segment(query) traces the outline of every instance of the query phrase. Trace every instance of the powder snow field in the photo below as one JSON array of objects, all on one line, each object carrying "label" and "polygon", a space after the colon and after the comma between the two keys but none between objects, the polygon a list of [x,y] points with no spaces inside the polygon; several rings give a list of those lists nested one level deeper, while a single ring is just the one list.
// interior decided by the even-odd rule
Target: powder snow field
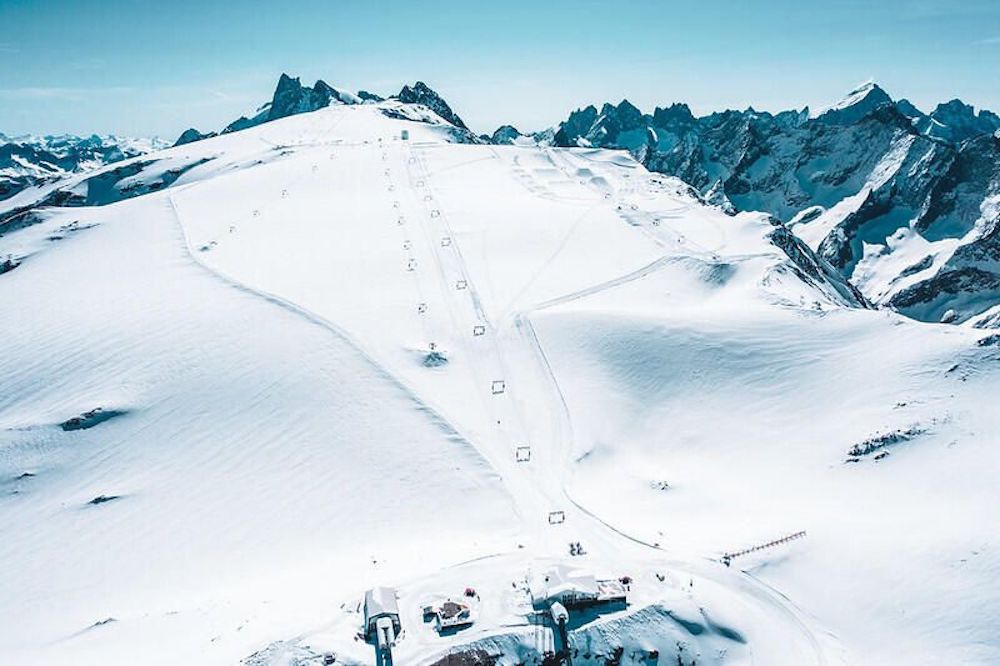
[{"label": "powder snow field", "polygon": [[[183,171],[167,188],[104,206],[48,210],[43,221],[0,238],[0,257],[11,254],[23,263],[0,278],[4,316],[0,407],[0,663],[307,664],[333,652],[341,663],[374,664],[373,648],[357,639],[362,592],[373,585],[398,586],[404,633],[393,654],[399,664],[432,664],[450,651],[480,648],[514,664],[553,649],[552,631],[530,620],[531,593],[546,568],[561,563],[634,578],[629,608],[582,619],[570,629],[576,664],[596,663],[621,645],[623,663],[666,663],[731,664],[984,664],[1000,660],[997,519],[998,345],[968,327],[920,324],[886,311],[864,310],[841,286],[801,265],[768,239],[775,229],[762,214],[726,215],[699,202],[679,181],[650,174],[621,152],[454,144],[450,127],[420,107],[391,103],[323,109],[150,155],[132,185],[160,179],[166,167]],[[421,620],[421,605],[472,586],[481,596],[474,627],[442,638]],[[802,530],[805,538],[721,565],[721,555]],[[59,425],[99,408],[112,419],[69,431]],[[580,542],[587,554],[570,557],[568,543]]]}]

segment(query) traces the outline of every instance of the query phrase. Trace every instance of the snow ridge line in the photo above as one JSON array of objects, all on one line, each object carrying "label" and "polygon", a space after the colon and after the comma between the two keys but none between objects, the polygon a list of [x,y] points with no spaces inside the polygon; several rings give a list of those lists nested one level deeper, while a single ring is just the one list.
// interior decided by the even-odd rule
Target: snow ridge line
[{"label": "snow ridge line", "polygon": [[[378,361],[358,342],[345,330],[336,324],[312,311],[273,293],[248,285],[229,275],[207,264],[195,254],[172,192],[166,197],[173,216],[181,232],[184,250],[188,256],[195,264],[233,288],[264,300],[327,330],[359,354],[363,360],[371,366],[377,374],[391,383],[408,396],[419,411],[425,413],[449,438],[455,438],[475,452],[480,461],[493,473],[498,480],[502,480],[502,476],[479,451],[470,438],[463,434],[458,427],[445,417],[440,409],[434,406],[417,394],[413,388]],[[513,514],[520,520],[524,520],[519,510],[509,493],[505,493],[511,505]]]}]

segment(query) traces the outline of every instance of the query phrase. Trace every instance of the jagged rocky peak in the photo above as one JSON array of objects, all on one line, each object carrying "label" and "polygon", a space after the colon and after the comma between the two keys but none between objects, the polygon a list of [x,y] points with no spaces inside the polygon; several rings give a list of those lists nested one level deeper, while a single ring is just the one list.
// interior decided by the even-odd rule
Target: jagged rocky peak
[{"label": "jagged rocky peak", "polygon": [[601,114],[611,114],[617,117],[619,121],[627,125],[636,126],[642,122],[643,114],[639,109],[626,99],[623,99],[616,107],[609,104],[605,104]]},{"label": "jagged rocky peak", "polygon": [[925,117],[926,115],[921,111],[911,102],[907,99],[904,98],[897,101],[896,106],[897,110],[906,117],[913,120]]},{"label": "jagged rocky peak", "polygon": [[336,89],[319,79],[311,88],[302,85],[298,77],[292,78],[283,73],[280,78],[271,103],[268,114],[268,119],[272,120],[324,108],[332,103],[347,104],[355,104],[361,101],[357,96]]},{"label": "jagged rocky peak", "polygon": [[598,119],[599,113],[595,106],[591,105],[584,108],[573,111],[565,122],[561,123],[554,137],[555,144],[561,146],[570,146],[577,145],[579,139],[586,134]]},{"label": "jagged rocky peak", "polygon": [[203,133],[194,128],[189,128],[184,130],[172,146],[175,147],[195,142],[216,136],[216,132]]},{"label": "jagged rocky peak", "polygon": [[882,88],[872,81],[868,81],[857,87],[837,103],[818,112],[816,119],[828,124],[850,124],[856,122],[884,105],[894,105],[892,98]]},{"label": "jagged rocky peak", "polygon": [[496,129],[489,139],[489,143],[500,145],[507,145],[514,144],[520,138],[524,136],[518,129],[511,125],[503,125]]},{"label": "jagged rocky peak", "polygon": [[114,162],[144,154],[163,148],[169,145],[155,138],[148,139],[92,135],[83,137],[64,134],[60,135],[5,137],[0,141],[0,200],[8,198],[28,187],[45,183],[72,173],[81,173]]},{"label": "jagged rocky peak", "polygon": [[697,189],[707,202],[725,211],[764,211],[784,221],[795,220],[794,231],[875,303],[890,305],[915,318],[936,321],[951,310],[956,324],[971,318],[1000,301],[1000,273],[993,258],[1000,253],[1000,152],[1000,118],[988,111],[977,112],[962,101],[948,102],[927,115],[905,99],[896,102],[878,85],[870,81],[852,90],[844,99],[810,116],[809,108],[773,114],[752,109],[721,111],[698,117],[684,104],[674,104],[645,115],[626,102],[580,108],[559,125],[551,141],[558,146],[591,146],[627,150],[650,170],[675,176]]},{"label": "jagged rocky peak", "polygon": [[675,103],[665,108],[655,107],[652,117],[653,126],[664,128],[685,127],[693,125],[696,120],[687,103]]},{"label": "jagged rocky peak", "polygon": [[945,124],[960,123],[974,121],[978,118],[974,107],[957,98],[946,102],[938,104],[931,113],[930,116]]},{"label": "jagged rocky peak", "polygon": [[[312,87],[304,86],[299,78],[281,73],[271,101],[258,108],[251,117],[243,116],[231,123],[223,130],[223,134],[250,128],[274,120],[298,114],[316,111],[334,104],[352,105],[361,104],[374,104],[386,101],[385,97],[363,90],[354,94],[332,86],[318,79]],[[463,121],[440,96],[423,82],[418,82],[412,86],[405,86],[395,98],[403,103],[420,104],[427,107],[447,122],[453,125],[475,140]],[[192,132],[184,138],[198,140]],[[200,138],[206,138],[215,134],[204,134]]]},{"label": "jagged rocky peak", "polygon": [[319,79],[312,87],[303,86],[299,78],[281,73],[271,101],[259,108],[253,117],[242,116],[224,129],[223,133],[237,131],[289,116],[318,110],[333,104],[359,104],[363,101],[359,96],[337,89]]},{"label": "jagged rocky peak", "polygon": [[359,90],[358,96],[363,102],[370,103],[375,103],[379,102],[384,101],[383,97],[374,93],[372,93],[366,90]]},{"label": "jagged rocky peak", "polygon": [[466,125],[441,96],[422,81],[418,81],[412,86],[404,85],[397,97],[399,101],[412,104],[420,104],[429,108],[444,120],[461,129],[468,130]]},{"label": "jagged rocky peak", "polygon": [[992,133],[1000,128],[1000,117],[987,110],[981,110],[977,113],[972,105],[967,104],[957,98],[948,102],[940,104],[929,114],[928,134],[954,142],[960,142],[979,135]]},{"label": "jagged rocky peak", "polygon": [[788,110],[780,112],[773,116],[775,123],[785,128],[793,128],[801,126],[809,120],[810,116],[810,108],[807,106],[800,110]]},{"label": "jagged rocky peak", "polygon": [[913,125],[921,134],[953,143],[960,143],[974,137],[995,132],[1000,128],[1000,116],[984,108],[977,112],[974,107],[957,98],[939,104],[928,114],[921,111],[908,100],[903,99],[896,102],[896,109],[903,115],[910,119]]}]

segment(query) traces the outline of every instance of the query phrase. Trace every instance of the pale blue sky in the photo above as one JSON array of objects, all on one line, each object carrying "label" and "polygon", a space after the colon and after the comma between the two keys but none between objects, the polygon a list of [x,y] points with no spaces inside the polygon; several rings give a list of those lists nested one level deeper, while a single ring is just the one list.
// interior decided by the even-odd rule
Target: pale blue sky
[{"label": "pale blue sky", "polygon": [[575,107],[625,97],[644,109],[684,100],[697,112],[748,106],[769,110],[832,103],[859,82],[873,77],[895,97],[907,97],[923,108],[954,97],[1000,112],[1000,0],[831,0],[813,3],[800,0],[691,1],[627,0],[596,2],[590,0],[424,1],[249,0],[221,3],[198,0],[0,0],[0,133],[91,132],[175,137],[183,128],[217,129],[269,99],[281,71],[355,90],[360,87],[386,94],[420,78],[439,91],[475,131],[489,131],[508,120],[523,129],[537,129],[556,123]]}]

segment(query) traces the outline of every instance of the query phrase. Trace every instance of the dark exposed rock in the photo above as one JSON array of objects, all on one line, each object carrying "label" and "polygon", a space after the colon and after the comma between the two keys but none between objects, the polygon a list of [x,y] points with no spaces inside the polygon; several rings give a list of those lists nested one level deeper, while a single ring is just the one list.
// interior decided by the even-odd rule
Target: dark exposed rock
[{"label": "dark exposed rock", "polygon": [[[897,262],[888,264],[890,273],[874,285],[889,285],[888,290],[871,291],[870,297],[920,319],[938,321],[944,311],[959,303],[957,322],[961,322],[1000,302],[991,276],[998,249],[989,238],[994,211],[987,203],[1000,192],[1000,118],[988,111],[977,112],[957,100],[940,106],[928,116],[907,101],[894,102],[878,85],[867,84],[852,92],[845,101],[811,119],[807,109],[772,114],[753,110],[725,111],[696,118],[685,104],[674,104],[645,115],[626,102],[617,105],[589,106],[571,113],[552,133],[555,146],[587,145],[628,150],[650,170],[675,176],[695,187],[708,202],[726,211],[761,210],[788,222],[796,217],[796,232],[843,201],[823,238],[810,241],[817,253],[850,280],[868,248],[890,255],[888,237],[910,226],[927,240],[958,239],[963,243],[952,257],[937,262],[935,250],[917,264],[900,269]],[[920,282],[909,286],[901,279],[920,273]],[[861,279],[856,286],[867,293],[867,284]]]},{"label": "dark exposed rock", "polygon": [[931,267],[933,263],[933,256],[927,255],[917,263],[909,266],[902,270],[899,275],[900,278],[908,277],[915,274],[923,271]]},{"label": "dark exposed rock", "polygon": [[96,408],[77,416],[71,418],[59,425],[65,431],[72,431],[92,428],[106,421],[126,413],[121,410],[106,410],[102,408]]},{"label": "dark exposed rock", "polygon": [[91,499],[87,504],[95,505],[99,505],[104,503],[111,502],[117,500],[122,497],[118,495],[104,495],[102,494]]},{"label": "dark exposed rock", "polygon": [[846,279],[827,262],[811,250],[807,245],[785,226],[778,223],[768,237],[771,242],[783,251],[801,272],[800,277],[818,288],[825,284],[832,286],[844,301],[858,307],[871,307],[866,298]]},{"label": "dark exposed rock", "polygon": [[14,270],[20,265],[20,262],[10,256],[0,259],[0,275],[7,273]]},{"label": "dark exposed rock", "polygon": [[378,102],[385,101],[383,97],[374,93],[365,90],[361,90],[358,92],[358,96],[362,101],[369,102]]},{"label": "dark exposed rock", "polygon": [[896,429],[886,433],[877,434],[863,441],[852,446],[848,452],[849,457],[857,458],[881,451],[897,444],[909,441],[918,436],[925,433],[927,429],[917,426],[913,426],[903,429]]},{"label": "dark exposed rock", "polygon": [[419,81],[412,86],[404,86],[396,97],[402,102],[412,104],[419,104],[425,106],[449,123],[463,130],[469,130],[464,122],[439,95],[422,81]]},{"label": "dark exposed rock", "polygon": [[202,133],[195,129],[190,127],[181,134],[173,145],[175,147],[199,141],[216,136],[216,132]]},{"label": "dark exposed rock", "polygon": [[524,136],[521,132],[511,125],[502,125],[488,138],[488,142],[497,145],[513,144],[519,138]]},{"label": "dark exposed rock", "polygon": [[356,104],[363,100],[359,97],[330,86],[320,79],[311,87],[303,86],[299,78],[294,78],[283,73],[279,78],[272,100],[259,109],[252,118],[242,117],[227,126],[222,133],[228,133],[245,129],[267,122],[294,115],[318,110],[333,104]]},{"label": "dark exposed rock", "polygon": [[1000,346],[1000,334],[992,334],[979,339],[976,344],[981,347],[994,346]]},{"label": "dark exposed rock", "polygon": [[439,351],[430,351],[423,357],[422,366],[430,368],[440,367],[448,364],[448,359],[446,355]]},{"label": "dark exposed rock", "polygon": [[161,145],[155,141],[145,144],[112,136],[97,136],[81,137],[70,135],[31,137],[12,139],[0,135],[0,200],[6,199],[29,187],[42,185],[75,173],[80,173],[140,155]]},{"label": "dark exposed rock", "polygon": [[498,663],[499,655],[492,655],[482,649],[468,649],[450,652],[449,654],[434,662],[429,666],[494,666]]}]

